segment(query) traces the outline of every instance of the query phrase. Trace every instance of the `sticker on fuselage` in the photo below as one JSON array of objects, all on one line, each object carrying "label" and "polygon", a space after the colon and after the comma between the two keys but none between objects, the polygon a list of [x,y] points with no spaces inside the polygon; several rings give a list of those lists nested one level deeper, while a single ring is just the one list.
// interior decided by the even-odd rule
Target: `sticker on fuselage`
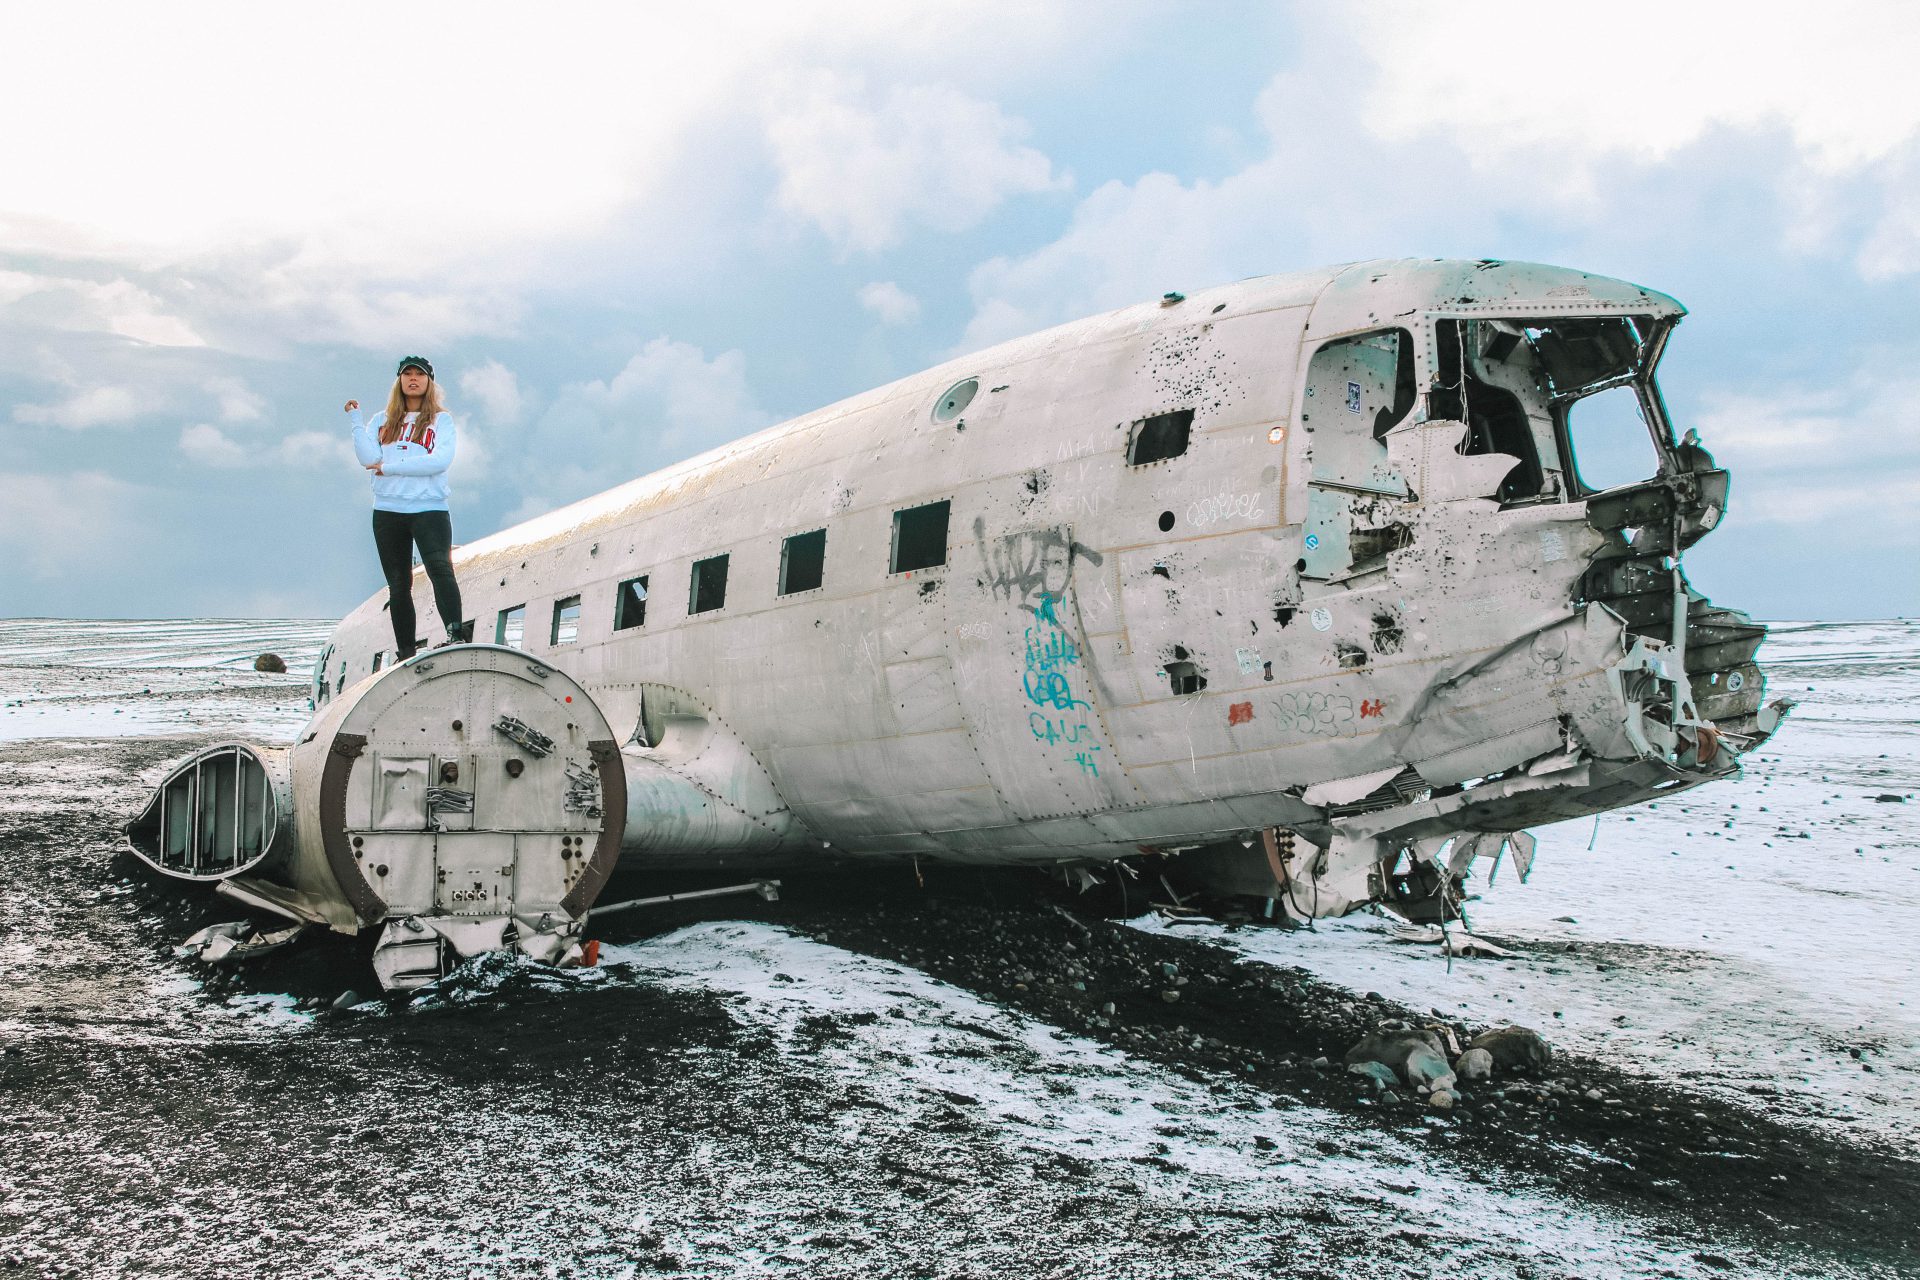
[{"label": "sticker on fuselage", "polygon": [[1324,632],[1330,629],[1333,620],[1329,609],[1323,607],[1313,609],[1310,614],[1310,622],[1315,630]]},{"label": "sticker on fuselage", "polygon": [[1362,387],[1358,382],[1348,382],[1347,387],[1347,411],[1358,414],[1362,411]]}]

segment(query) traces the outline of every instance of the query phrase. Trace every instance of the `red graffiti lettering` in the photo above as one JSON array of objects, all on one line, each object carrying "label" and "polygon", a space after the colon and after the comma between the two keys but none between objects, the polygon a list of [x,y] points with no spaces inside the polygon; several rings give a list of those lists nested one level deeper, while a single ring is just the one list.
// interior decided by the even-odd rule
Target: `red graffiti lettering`
[{"label": "red graffiti lettering", "polygon": [[1362,718],[1373,718],[1382,717],[1384,713],[1384,700],[1369,700],[1363,699],[1360,706],[1360,714]]},{"label": "red graffiti lettering", "polygon": [[1242,724],[1250,721],[1253,717],[1253,708],[1251,702],[1240,702],[1229,705],[1228,714],[1228,722],[1230,726]]}]

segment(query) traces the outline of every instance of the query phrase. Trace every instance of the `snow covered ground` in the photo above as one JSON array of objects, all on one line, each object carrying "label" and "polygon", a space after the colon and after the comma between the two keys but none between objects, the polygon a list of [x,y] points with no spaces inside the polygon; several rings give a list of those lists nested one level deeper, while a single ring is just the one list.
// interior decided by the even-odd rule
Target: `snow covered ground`
[{"label": "snow covered ground", "polygon": [[1525,886],[1504,866],[1469,909],[1476,933],[1530,944],[1521,960],[1444,960],[1435,948],[1393,944],[1388,921],[1366,916],[1319,924],[1311,934],[1172,925],[1185,934],[1208,934],[1252,957],[1300,967],[1332,982],[1476,1021],[1516,1020],[1578,1050],[1700,1088],[1777,1101],[1796,1114],[1920,1146],[1920,783],[1920,621],[1777,625],[1759,659],[1772,676],[1769,697],[1793,697],[1798,709],[1739,780],[1702,787],[1672,800],[1543,828],[1533,874]]},{"label": "snow covered ground", "polygon": [[[1490,1179],[1469,1130],[1441,1120],[1401,1130],[1128,1053],[899,965],[757,923],[713,922],[605,951],[601,968],[451,995],[407,1014],[328,1019],[272,990],[207,982],[168,951],[191,922],[113,863],[115,825],[178,739],[240,733],[283,741],[306,717],[306,679],[325,624],[0,622],[0,1106],[0,1265],[37,1273],[197,1275],[300,1269],[320,1274],[1059,1275],[1854,1275],[1826,1254],[1764,1253],[1666,1218],[1599,1207],[1523,1176]],[[1909,976],[1920,957],[1910,916],[1920,901],[1920,624],[1781,627],[1762,659],[1801,708],[1744,778],[1658,805],[1544,831],[1532,883],[1483,885],[1475,929],[1525,946],[1522,960],[1445,962],[1432,948],[1396,945],[1369,919],[1322,924],[1313,934],[1181,925],[1178,932],[1469,1020],[1530,1022],[1563,1047],[1848,1131],[1913,1142],[1920,1024]],[[261,650],[282,653],[291,675],[253,673]]]},{"label": "snow covered ground", "polygon": [[[221,734],[277,742],[289,738],[310,715],[306,689],[332,621],[0,619],[0,742],[33,739],[113,738]],[[276,652],[288,667],[285,675],[254,672],[256,656]]]}]

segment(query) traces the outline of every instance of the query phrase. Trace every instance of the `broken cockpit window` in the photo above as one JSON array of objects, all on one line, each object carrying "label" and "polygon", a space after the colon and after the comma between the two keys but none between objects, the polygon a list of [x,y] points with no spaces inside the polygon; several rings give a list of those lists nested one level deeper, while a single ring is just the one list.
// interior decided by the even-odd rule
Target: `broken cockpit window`
[{"label": "broken cockpit window", "polygon": [[1659,455],[1647,423],[1640,386],[1657,356],[1666,326],[1647,317],[1604,316],[1537,319],[1440,320],[1436,326],[1435,378],[1427,396],[1430,419],[1465,421],[1469,430],[1460,450],[1465,455],[1506,455],[1516,460],[1492,496],[1504,502],[1562,499],[1650,477],[1658,471]]},{"label": "broken cockpit window", "polygon": [[1491,496],[1505,503],[1552,492],[1542,466],[1542,441],[1551,442],[1552,430],[1538,358],[1523,329],[1511,321],[1442,320],[1436,326],[1436,380],[1429,393],[1429,418],[1467,422],[1468,432],[1458,451],[1466,455],[1507,455],[1517,460]]},{"label": "broken cockpit window", "polygon": [[1660,460],[1635,386],[1616,385],[1567,403],[1564,412],[1568,447],[1582,493],[1594,493],[1648,479],[1659,473]]},{"label": "broken cockpit window", "polygon": [[1412,337],[1405,329],[1389,329],[1331,341],[1318,348],[1309,362],[1301,420],[1311,433],[1312,483],[1361,492],[1406,496],[1406,484],[1389,467],[1383,437],[1410,414],[1417,396]]},{"label": "broken cockpit window", "polygon": [[1384,556],[1397,542],[1377,539],[1361,552],[1354,543],[1360,532],[1399,526],[1388,515],[1394,501],[1411,497],[1407,482],[1391,465],[1384,437],[1409,417],[1418,399],[1413,344],[1409,331],[1394,328],[1328,341],[1315,352],[1308,365],[1301,412],[1311,464],[1300,570],[1303,577],[1327,581],[1384,567]]}]

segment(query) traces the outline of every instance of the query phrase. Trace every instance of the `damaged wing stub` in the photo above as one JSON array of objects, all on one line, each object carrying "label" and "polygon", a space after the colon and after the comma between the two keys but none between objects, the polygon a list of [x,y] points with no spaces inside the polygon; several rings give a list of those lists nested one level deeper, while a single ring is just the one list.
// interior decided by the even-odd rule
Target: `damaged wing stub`
[{"label": "damaged wing stub", "polygon": [[[373,963],[384,987],[401,990],[434,981],[452,964],[483,952],[514,949],[542,962],[564,965],[581,961],[580,928],[619,854],[627,810],[625,774],[607,721],[580,684],[510,648],[469,645],[444,648],[375,674],[329,701],[290,749],[226,744],[197,753],[175,768],[127,832],[129,847],[151,867],[176,878],[217,881],[222,894],[299,926],[319,924],[346,935],[378,930]],[[197,939],[199,955],[233,952],[245,937]]]},{"label": "damaged wing stub", "polygon": [[[1791,705],[1757,706],[1761,681],[1754,677],[1752,698],[1711,703],[1722,719],[1703,714],[1688,664],[1672,644],[1632,632],[1609,607],[1592,603],[1429,686],[1424,714],[1402,738],[1412,763],[1357,799],[1333,785],[1307,789],[1306,800],[1329,799],[1324,823],[1300,824],[1301,837],[1312,842],[1297,856],[1282,844],[1275,860],[1276,898],[1292,919],[1338,916],[1374,902],[1418,923],[1457,919],[1465,881],[1474,862],[1487,861],[1490,881],[1508,852],[1523,883],[1532,866],[1535,843],[1526,827],[1600,813],[1738,773],[1738,756],[1767,738]],[[1749,658],[1758,638],[1736,646],[1739,664]]]}]

